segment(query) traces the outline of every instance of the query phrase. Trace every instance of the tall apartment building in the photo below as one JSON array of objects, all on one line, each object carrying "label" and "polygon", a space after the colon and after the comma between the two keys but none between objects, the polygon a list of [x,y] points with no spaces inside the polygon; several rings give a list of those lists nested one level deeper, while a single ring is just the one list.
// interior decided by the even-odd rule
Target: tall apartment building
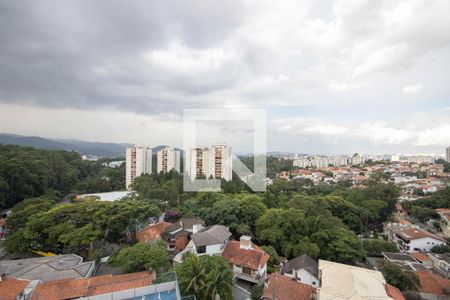
[{"label": "tall apartment building", "polygon": [[192,148],[186,152],[186,168],[185,172],[192,180],[200,176],[217,178],[222,178],[228,181],[232,180],[232,155],[231,148],[226,145],[214,145],[208,148]]},{"label": "tall apartment building", "polygon": [[198,148],[193,148],[186,151],[185,164],[185,172],[188,177],[192,179],[199,177],[207,177],[207,174],[209,174],[209,148],[204,148],[196,147]]},{"label": "tall apartment building", "polygon": [[364,164],[365,160],[363,156],[362,156],[357,153],[353,155],[351,159],[351,164],[353,165],[357,165]]},{"label": "tall apartment building", "polygon": [[152,150],[150,147],[140,146],[134,146],[126,149],[126,188],[129,189],[131,184],[134,182],[135,178],[143,174],[152,174]]},{"label": "tall apartment building", "polygon": [[166,147],[157,152],[157,172],[160,173],[160,172],[167,173],[172,170],[174,170],[179,173],[180,171],[180,151],[178,151],[173,148],[169,147]]},{"label": "tall apartment building", "polygon": [[446,161],[449,162],[450,162],[450,146],[446,148]]},{"label": "tall apartment building", "polygon": [[232,157],[231,148],[223,144],[218,145],[214,145],[210,147],[209,152],[209,157],[210,161],[209,166],[209,173],[208,177],[212,176],[215,178],[222,178],[228,181],[232,180]]}]

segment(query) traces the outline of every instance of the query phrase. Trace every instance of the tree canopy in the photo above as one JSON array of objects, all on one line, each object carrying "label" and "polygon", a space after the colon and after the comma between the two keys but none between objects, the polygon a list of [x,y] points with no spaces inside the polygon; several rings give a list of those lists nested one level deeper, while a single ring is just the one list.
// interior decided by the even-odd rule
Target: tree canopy
[{"label": "tree canopy", "polygon": [[182,295],[195,295],[198,300],[206,299],[216,299],[216,295],[220,295],[220,299],[228,300],[232,300],[232,283],[233,273],[229,264],[226,259],[220,256],[197,256],[188,254],[183,263],[176,266],[176,270],[178,277],[179,284]]}]

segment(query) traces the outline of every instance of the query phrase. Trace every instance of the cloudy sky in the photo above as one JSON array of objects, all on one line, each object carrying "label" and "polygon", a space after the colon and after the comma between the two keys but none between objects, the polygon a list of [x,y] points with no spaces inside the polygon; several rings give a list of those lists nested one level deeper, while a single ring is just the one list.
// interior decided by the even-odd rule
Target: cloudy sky
[{"label": "cloudy sky", "polygon": [[[199,108],[261,108],[267,110],[268,148],[272,150],[318,153],[394,153],[398,152],[443,153],[450,140],[450,0],[379,1],[375,0],[310,1],[306,0],[278,1],[170,1],[83,1],[43,1],[0,0],[0,132],[95,141],[182,145],[182,109]],[[218,142],[228,139],[220,135],[237,134],[241,139],[249,131],[239,127],[224,129],[223,125],[214,125],[204,134],[211,134]]]}]

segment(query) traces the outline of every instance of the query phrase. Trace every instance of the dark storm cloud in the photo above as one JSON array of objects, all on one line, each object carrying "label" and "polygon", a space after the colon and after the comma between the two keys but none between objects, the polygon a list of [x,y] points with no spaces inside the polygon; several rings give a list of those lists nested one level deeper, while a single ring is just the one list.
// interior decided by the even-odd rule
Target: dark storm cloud
[{"label": "dark storm cloud", "polygon": [[243,18],[243,13],[235,1],[56,1],[0,1],[0,101],[10,103],[28,103],[41,106],[54,107],[92,108],[105,106],[139,112],[160,112],[177,108],[195,106],[194,96],[230,87],[235,83],[239,66],[231,64],[195,74],[162,68],[146,59],[145,55],[153,50],[166,49],[171,42],[176,41],[194,51],[214,47],[237,29]]}]

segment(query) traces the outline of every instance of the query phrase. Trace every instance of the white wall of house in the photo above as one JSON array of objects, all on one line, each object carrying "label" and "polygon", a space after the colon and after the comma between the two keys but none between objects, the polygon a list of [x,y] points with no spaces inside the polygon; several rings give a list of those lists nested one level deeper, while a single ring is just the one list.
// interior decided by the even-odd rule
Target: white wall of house
[{"label": "white wall of house", "polygon": [[304,284],[310,285],[315,287],[319,287],[319,280],[313,275],[306,270],[304,269],[297,269],[299,270],[294,270],[293,269],[291,273],[284,273],[283,275],[287,276],[291,278],[295,278],[300,282]]},{"label": "white wall of house", "polygon": [[208,255],[216,255],[221,253],[222,249],[222,244],[217,244],[213,245],[208,245],[206,246],[206,250],[205,254]]},{"label": "white wall of house", "polygon": [[426,237],[424,238],[412,240],[409,243],[409,248],[408,252],[415,252],[419,251],[426,252],[430,252],[431,248],[432,248],[437,245],[445,245],[446,243],[442,241],[435,239],[431,237]]}]

